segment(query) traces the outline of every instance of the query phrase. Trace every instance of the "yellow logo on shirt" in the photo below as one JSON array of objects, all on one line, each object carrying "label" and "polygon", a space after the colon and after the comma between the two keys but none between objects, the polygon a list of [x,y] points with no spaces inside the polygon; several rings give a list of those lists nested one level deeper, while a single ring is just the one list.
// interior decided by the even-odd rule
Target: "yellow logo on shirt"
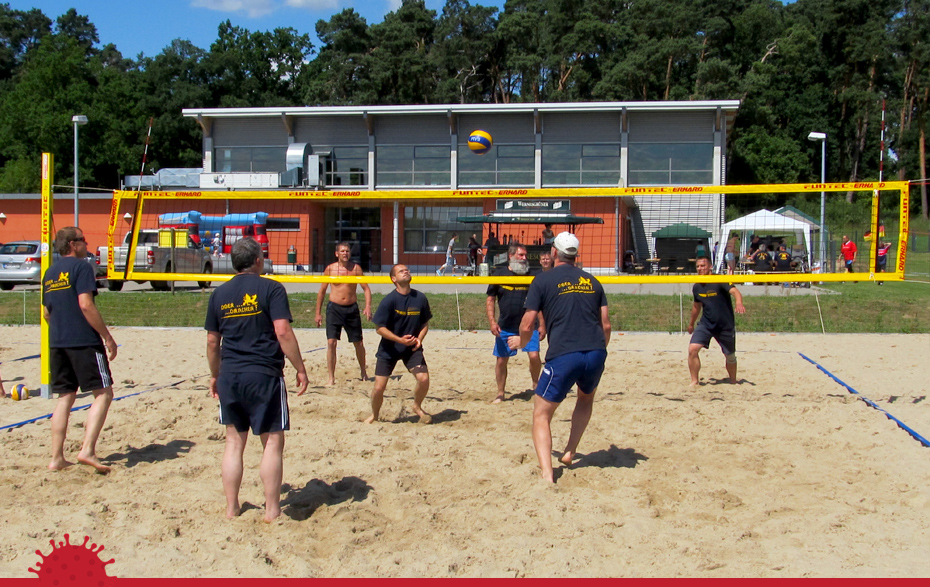
[{"label": "yellow logo on shirt", "polygon": [[420,314],[420,309],[416,308],[412,309],[405,310],[395,309],[395,313],[402,316],[416,316]]},{"label": "yellow logo on shirt", "polygon": [[46,293],[68,289],[71,287],[70,280],[70,272],[60,272],[57,279],[47,279],[43,284]]},{"label": "yellow logo on shirt", "polygon": [[257,294],[251,295],[245,293],[242,304],[237,305],[233,303],[224,304],[220,306],[220,311],[222,315],[222,319],[258,315],[262,313],[258,305]]},{"label": "yellow logo on shirt", "polygon": [[560,295],[571,293],[579,293],[592,294],[595,292],[592,279],[583,277],[580,276],[577,284],[567,281],[558,284],[559,294]]}]

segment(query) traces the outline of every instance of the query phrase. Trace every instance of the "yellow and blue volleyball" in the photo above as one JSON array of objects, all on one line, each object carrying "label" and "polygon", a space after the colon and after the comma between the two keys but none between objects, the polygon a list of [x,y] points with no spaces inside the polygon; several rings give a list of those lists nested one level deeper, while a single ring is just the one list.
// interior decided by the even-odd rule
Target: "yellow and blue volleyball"
[{"label": "yellow and blue volleyball", "polygon": [[491,149],[493,142],[490,134],[482,130],[476,130],[471,133],[468,139],[468,145],[472,153],[482,155],[486,153]]},{"label": "yellow and blue volleyball", "polygon": [[29,391],[24,384],[16,384],[11,391],[11,398],[15,401],[25,400],[29,398]]}]

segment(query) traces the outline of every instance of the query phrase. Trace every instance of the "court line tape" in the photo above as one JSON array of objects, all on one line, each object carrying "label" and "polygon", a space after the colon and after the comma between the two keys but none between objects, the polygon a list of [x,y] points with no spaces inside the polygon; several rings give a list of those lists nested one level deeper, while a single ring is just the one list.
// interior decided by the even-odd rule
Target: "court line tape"
[{"label": "court line tape", "polygon": [[[149,392],[176,386],[188,380],[183,379],[178,381],[125,395],[113,398],[113,402],[140,395]],[[45,419],[50,419],[54,415],[50,413],[45,415],[33,418],[14,424],[0,426],[0,431],[19,427]],[[93,403],[91,403],[80,406],[74,407],[70,410],[71,413],[90,408]]]},{"label": "court line tape", "polygon": [[798,354],[804,359],[808,361],[850,392],[856,395],[869,406],[883,413],[900,427],[925,446],[930,448],[930,442],[903,422],[844,382],[815,361],[799,352]]}]

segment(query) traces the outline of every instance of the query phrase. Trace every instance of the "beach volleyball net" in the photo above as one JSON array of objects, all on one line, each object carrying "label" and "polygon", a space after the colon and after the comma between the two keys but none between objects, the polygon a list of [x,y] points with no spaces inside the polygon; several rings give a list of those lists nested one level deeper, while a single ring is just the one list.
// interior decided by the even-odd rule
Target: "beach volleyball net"
[{"label": "beach volleyball net", "polygon": [[[347,282],[390,283],[388,272],[395,263],[407,264],[418,283],[520,283],[529,277],[493,277],[494,268],[506,265],[508,245],[518,243],[526,246],[531,267],[539,267],[540,256],[550,249],[548,233],[574,232],[581,242],[577,261],[604,283],[689,283],[695,280],[697,258],[711,257],[715,275],[701,281],[810,284],[815,281],[903,280],[908,242],[908,184],[904,182],[863,183],[458,190],[425,189],[405,190],[114,191],[108,231],[108,276],[109,280],[217,282],[233,275],[229,253],[234,242],[250,235],[262,244],[271,278],[285,282]],[[347,242],[352,258],[366,272],[363,277],[324,276],[325,267],[335,261],[336,245]],[[209,270],[180,266],[181,249],[194,249],[209,260]],[[851,273],[846,272],[843,236],[857,248]],[[176,256],[171,268],[139,258],[144,254],[152,258]],[[777,269],[776,257],[782,244],[791,261]],[[117,246],[127,251],[129,260],[117,268]],[[445,263],[447,247],[454,235],[452,264]],[[750,257],[765,246],[770,258]],[[728,244],[734,256],[732,265],[727,263]]]}]

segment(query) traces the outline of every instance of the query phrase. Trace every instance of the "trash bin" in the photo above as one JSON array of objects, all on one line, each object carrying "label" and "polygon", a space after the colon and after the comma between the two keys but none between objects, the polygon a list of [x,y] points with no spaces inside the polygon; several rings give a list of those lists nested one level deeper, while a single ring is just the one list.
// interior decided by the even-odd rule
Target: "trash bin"
[{"label": "trash bin", "polygon": [[297,252],[296,247],[292,245],[287,252],[287,263],[292,265],[296,264],[297,260]]}]

